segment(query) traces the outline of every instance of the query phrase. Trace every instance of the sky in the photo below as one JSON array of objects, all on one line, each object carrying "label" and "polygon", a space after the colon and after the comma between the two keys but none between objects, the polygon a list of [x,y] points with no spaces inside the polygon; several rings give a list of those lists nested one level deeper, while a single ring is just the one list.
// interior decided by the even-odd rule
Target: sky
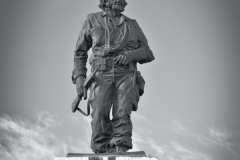
[{"label": "sky", "polygon": [[[144,151],[147,155],[157,157],[161,160],[240,160],[240,72],[239,68],[240,56],[240,1],[234,0],[127,0],[128,4],[123,13],[132,19],[136,19],[147,38],[156,59],[150,63],[137,66],[146,81],[145,93],[140,99],[138,111],[131,114],[133,125],[133,151]],[[52,159],[56,156],[64,156],[68,153],[91,153],[90,144],[91,129],[90,127],[91,117],[85,117],[79,113],[72,113],[71,104],[76,95],[76,89],[71,80],[71,74],[73,66],[73,53],[81,26],[88,14],[100,11],[98,7],[99,0],[0,0],[0,76],[0,160],[34,160]],[[86,110],[86,100],[80,103],[81,109]]]}]

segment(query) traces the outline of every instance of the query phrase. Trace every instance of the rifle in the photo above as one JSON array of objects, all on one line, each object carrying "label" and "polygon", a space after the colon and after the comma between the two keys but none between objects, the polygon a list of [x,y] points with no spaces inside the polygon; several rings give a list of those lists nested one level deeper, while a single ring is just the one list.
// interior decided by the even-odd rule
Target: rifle
[{"label": "rifle", "polygon": [[[85,101],[87,98],[87,91],[91,85],[94,81],[94,78],[95,74],[100,66],[99,64],[96,69],[85,79],[84,84],[84,94],[83,96]],[[87,113],[84,112],[78,107],[81,100],[82,100],[82,96],[81,98],[78,94],[77,96],[74,100],[72,104],[72,112],[75,113],[76,111],[77,110],[85,116],[89,116],[90,114],[90,105],[87,105]]]}]

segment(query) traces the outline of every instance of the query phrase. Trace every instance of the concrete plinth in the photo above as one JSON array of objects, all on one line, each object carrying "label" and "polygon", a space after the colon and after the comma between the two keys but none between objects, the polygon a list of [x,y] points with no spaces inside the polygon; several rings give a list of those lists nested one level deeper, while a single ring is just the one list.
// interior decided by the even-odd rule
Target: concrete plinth
[{"label": "concrete plinth", "polygon": [[157,158],[151,157],[147,157],[143,151],[139,151],[141,152],[135,152],[117,153],[113,153],[95,154],[82,154],[70,153],[65,157],[55,157],[54,160],[158,160]]}]

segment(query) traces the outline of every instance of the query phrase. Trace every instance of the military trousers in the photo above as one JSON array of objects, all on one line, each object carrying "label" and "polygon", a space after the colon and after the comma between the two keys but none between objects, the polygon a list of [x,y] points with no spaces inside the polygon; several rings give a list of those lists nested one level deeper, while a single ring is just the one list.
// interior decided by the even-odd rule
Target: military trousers
[{"label": "military trousers", "polygon": [[[95,81],[91,86],[91,90],[89,98],[89,103],[92,108],[92,114],[91,112],[92,120],[91,124],[92,132],[91,147],[94,153],[102,153],[107,152],[110,148],[114,148],[116,146],[124,146],[128,148],[128,149],[132,149],[132,138],[131,140],[132,133],[132,123],[130,117],[132,110],[136,110],[137,105],[139,100],[139,93],[133,70],[128,72],[118,73],[114,74],[110,73],[98,72],[95,75]],[[112,119],[110,119],[110,111],[112,108]]]}]

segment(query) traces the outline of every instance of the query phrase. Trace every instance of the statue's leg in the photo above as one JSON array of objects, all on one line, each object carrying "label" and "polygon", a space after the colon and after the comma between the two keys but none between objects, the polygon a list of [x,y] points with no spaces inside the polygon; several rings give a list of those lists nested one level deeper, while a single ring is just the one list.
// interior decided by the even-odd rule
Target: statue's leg
[{"label": "statue's leg", "polygon": [[92,120],[91,124],[92,128],[92,134],[91,147],[94,153],[104,153],[108,151],[109,145],[109,141],[112,134],[112,130],[111,123],[109,117],[109,113],[112,105],[112,101],[113,83],[110,79],[104,79],[100,76],[96,76],[95,80],[95,84],[92,85],[92,93],[90,97],[89,96],[90,104],[92,107],[92,114],[91,112]]},{"label": "statue's leg", "polygon": [[120,153],[122,151],[124,152],[128,150],[128,149],[132,149],[132,138],[131,140],[132,132],[132,123],[130,117],[133,107],[133,105],[136,105],[139,99],[138,91],[136,87],[137,87],[134,80],[133,79],[134,77],[132,73],[129,74],[124,76],[119,79],[115,84],[114,98],[113,105],[113,113],[112,111],[113,117],[112,122],[113,134],[110,143],[111,146],[116,148],[116,152],[119,152],[117,148],[121,147],[120,148]]}]

